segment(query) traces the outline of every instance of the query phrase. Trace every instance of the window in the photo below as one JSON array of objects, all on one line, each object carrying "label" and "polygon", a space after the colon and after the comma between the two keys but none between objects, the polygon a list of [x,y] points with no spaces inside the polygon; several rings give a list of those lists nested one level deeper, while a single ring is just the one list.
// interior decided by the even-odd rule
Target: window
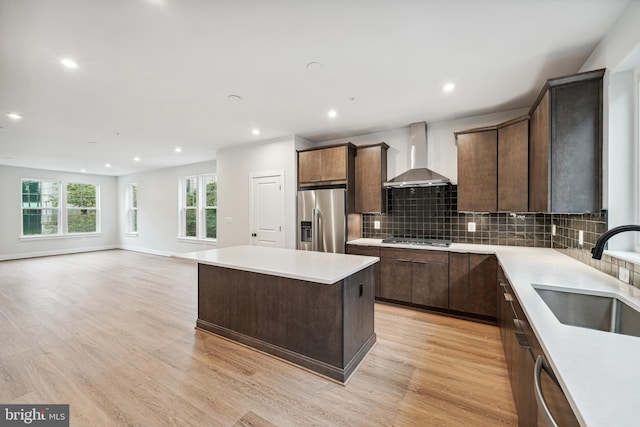
[{"label": "window", "polygon": [[216,175],[212,174],[193,176],[180,178],[179,197],[180,222],[179,227],[179,237],[193,239],[215,239],[217,236],[217,186]]},{"label": "window", "polygon": [[214,239],[217,237],[217,180],[215,175],[205,175],[202,177],[203,187],[205,190],[204,217],[205,238]]},{"label": "window", "polygon": [[68,234],[79,233],[94,233],[99,231],[98,212],[97,199],[98,201],[98,185],[86,184],[68,183],[66,187],[67,227]]},{"label": "window", "polygon": [[22,179],[22,236],[51,235],[58,235],[60,232],[59,228],[60,206],[59,202],[60,198],[60,182],[41,180]]},{"label": "window", "polygon": [[127,185],[126,201],[127,209],[127,233],[134,234],[138,234],[138,217],[137,212],[138,208],[137,197],[137,184],[133,183]]}]

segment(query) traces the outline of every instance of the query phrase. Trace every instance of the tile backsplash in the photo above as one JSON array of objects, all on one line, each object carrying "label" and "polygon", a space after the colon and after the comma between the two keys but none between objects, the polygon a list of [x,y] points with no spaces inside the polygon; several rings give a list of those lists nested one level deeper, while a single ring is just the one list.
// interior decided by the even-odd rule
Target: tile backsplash
[{"label": "tile backsplash", "polygon": [[[607,214],[606,209],[599,213],[587,214],[510,213],[506,212],[493,213],[457,212],[457,185],[388,189],[387,214],[362,214],[362,237],[369,238],[405,237],[448,239],[455,243],[462,243],[553,248],[594,268],[616,277],[621,266],[630,270],[630,284],[640,288],[640,265],[631,263],[606,255],[600,260],[593,260],[590,252],[599,236],[607,229]],[[469,222],[475,222],[476,232],[467,231]],[[579,230],[583,230],[583,244],[579,242]],[[552,235],[553,227],[555,224],[555,235]]]}]

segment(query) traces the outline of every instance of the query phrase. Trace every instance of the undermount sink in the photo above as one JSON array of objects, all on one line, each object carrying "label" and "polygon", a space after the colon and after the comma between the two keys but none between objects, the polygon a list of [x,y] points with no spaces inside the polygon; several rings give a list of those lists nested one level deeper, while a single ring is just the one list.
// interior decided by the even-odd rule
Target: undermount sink
[{"label": "undermount sink", "polygon": [[534,288],[559,321],[563,324],[633,336],[640,337],[640,312],[619,299],[614,297],[595,295],[566,290],[559,290],[533,286]]}]

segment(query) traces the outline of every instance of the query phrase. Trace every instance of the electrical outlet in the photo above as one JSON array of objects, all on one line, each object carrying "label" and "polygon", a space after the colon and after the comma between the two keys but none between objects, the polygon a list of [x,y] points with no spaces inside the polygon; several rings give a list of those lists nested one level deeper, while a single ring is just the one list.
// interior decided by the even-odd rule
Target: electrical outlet
[{"label": "electrical outlet", "polygon": [[381,224],[379,220],[374,220],[374,230],[375,228],[377,230],[381,228]]},{"label": "electrical outlet", "polygon": [[554,224],[552,224],[551,230],[551,234],[552,236],[556,236],[556,225]]},{"label": "electrical outlet", "polygon": [[618,278],[622,281],[626,283],[629,283],[630,281],[630,276],[629,269],[623,267],[619,267],[619,271]]},{"label": "electrical outlet", "polygon": [[579,245],[583,245],[584,241],[584,235],[583,230],[579,230],[578,237],[578,241]]},{"label": "electrical outlet", "polygon": [[467,231],[470,232],[475,232],[476,230],[476,223],[474,222],[468,222],[468,226]]}]

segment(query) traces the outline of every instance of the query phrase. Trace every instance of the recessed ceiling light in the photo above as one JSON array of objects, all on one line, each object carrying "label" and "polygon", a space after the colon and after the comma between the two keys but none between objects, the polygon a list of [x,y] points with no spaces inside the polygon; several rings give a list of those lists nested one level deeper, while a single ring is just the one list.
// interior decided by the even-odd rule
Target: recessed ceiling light
[{"label": "recessed ceiling light", "polygon": [[105,167],[110,168],[111,166],[111,164],[110,163],[106,163],[105,166]]},{"label": "recessed ceiling light", "polygon": [[337,112],[335,110],[331,110],[328,112],[328,116],[331,118],[335,118],[337,116]]},{"label": "recessed ceiling light", "polygon": [[242,99],[242,97],[238,95],[233,94],[229,94],[231,95],[228,95],[228,100],[232,102],[240,102]]},{"label": "recessed ceiling light", "polygon": [[19,120],[23,118],[22,115],[19,114],[14,112],[8,112],[6,115],[10,118],[14,120]]},{"label": "recessed ceiling light", "polygon": [[181,151],[183,150],[179,147],[177,147],[173,150],[177,153],[183,152]]},{"label": "recessed ceiling light", "polygon": [[141,161],[140,160],[140,157],[136,156],[133,160],[137,162]]},{"label": "recessed ceiling light", "polygon": [[260,135],[260,130],[256,128],[252,130],[252,134],[255,135]]},{"label": "recessed ceiling light", "polygon": [[78,63],[74,60],[70,58],[62,58],[61,60],[60,58],[60,63],[65,67],[69,69],[77,69],[78,67]]},{"label": "recessed ceiling light", "polygon": [[86,169],[82,168],[84,169],[81,169],[81,172],[84,173],[86,172]]},{"label": "recessed ceiling light", "polygon": [[442,90],[445,92],[450,92],[454,90],[455,88],[455,84],[450,82],[443,85]]},{"label": "recessed ceiling light", "polygon": [[98,142],[96,141],[88,141],[88,144],[98,144]]}]

